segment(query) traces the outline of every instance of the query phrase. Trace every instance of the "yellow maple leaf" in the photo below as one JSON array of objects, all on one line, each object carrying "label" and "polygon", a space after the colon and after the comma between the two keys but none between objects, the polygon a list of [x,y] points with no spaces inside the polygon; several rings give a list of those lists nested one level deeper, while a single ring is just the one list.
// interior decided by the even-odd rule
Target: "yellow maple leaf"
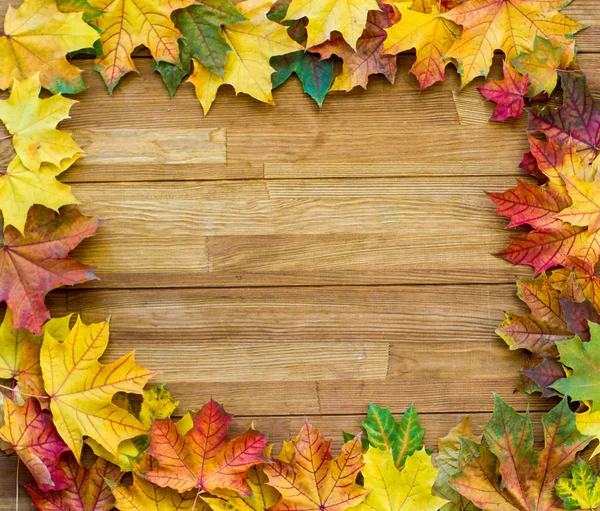
[{"label": "yellow maple leaf", "polygon": [[363,470],[365,489],[370,490],[364,502],[357,507],[355,511],[436,511],[449,501],[433,495],[432,489],[439,470],[432,465],[430,456],[426,453],[424,448],[415,452],[407,458],[403,470],[399,471],[395,465],[391,449],[383,450],[371,447],[364,456],[365,466]]},{"label": "yellow maple leaf", "polygon": [[557,41],[567,41],[570,36],[583,28],[580,24],[558,12],[565,4],[565,0],[546,0],[542,2],[538,0],[470,0],[442,15],[447,19],[463,27],[462,37],[448,50],[446,56],[457,63],[463,86],[479,76],[487,76],[492,63],[494,50],[503,50],[508,62],[520,54],[532,51],[535,37],[540,36]]},{"label": "yellow maple leaf", "polygon": [[[118,466],[124,472],[134,471],[143,473],[142,469],[149,461],[144,453],[148,446],[148,438],[145,436],[138,439],[129,439],[122,442],[116,455],[109,452],[96,441],[90,438],[86,439],[86,443],[91,447],[95,454]],[[148,431],[153,420],[165,419],[170,418],[180,402],[175,400],[164,384],[143,391],[143,399],[138,416],[139,420]],[[119,394],[112,399],[114,404],[131,413],[131,404],[127,394]]]},{"label": "yellow maple leaf", "polygon": [[307,45],[308,49],[329,39],[332,31],[338,31],[352,48],[356,50],[358,40],[366,26],[368,10],[380,10],[376,0],[292,0],[289,6],[285,20],[296,20],[304,17],[308,17],[307,34],[308,32]]},{"label": "yellow maple leaf", "polygon": [[[600,411],[592,412],[591,409],[591,403],[586,403],[589,409],[581,413],[576,414],[576,422],[578,431],[583,434],[594,438],[600,440]],[[592,457],[597,456],[600,452],[600,444],[598,444],[592,454]]]},{"label": "yellow maple leaf", "polygon": [[55,178],[64,170],[49,164],[42,164],[38,171],[34,172],[25,167],[18,156],[13,159],[4,174],[0,172],[0,209],[3,215],[5,228],[9,225],[13,226],[23,234],[29,209],[35,204],[39,204],[58,212],[59,208],[68,204],[77,204],[78,202],[72,194],[70,186],[60,182]]},{"label": "yellow maple leaf", "polygon": [[65,169],[84,153],[69,134],[60,131],[55,128],[63,120],[69,118],[69,111],[75,101],[63,97],[59,94],[43,100],[39,96],[41,89],[39,74],[22,81],[15,80],[12,86],[11,93],[7,100],[0,100],[0,118],[11,135],[14,148],[22,163],[26,168],[32,171],[37,171],[43,163],[49,163],[61,169]]},{"label": "yellow maple leaf", "polygon": [[596,173],[595,178],[588,180],[581,179],[574,171],[569,173],[560,175],[565,185],[572,202],[572,205],[560,211],[555,217],[576,226],[587,226],[590,233],[594,233],[600,229],[600,172]]},{"label": "yellow maple leaf", "polygon": [[268,19],[266,15],[277,0],[248,0],[235,6],[249,20],[224,27],[221,33],[232,50],[227,53],[223,79],[209,70],[194,58],[194,71],[189,80],[195,87],[197,97],[203,107],[204,113],[208,113],[219,87],[224,84],[232,85],[237,93],[245,93],[262,102],[273,104],[271,75],[276,71],[270,64],[271,57],[282,55],[304,49],[289,36],[285,27]]},{"label": "yellow maple leaf", "polygon": [[133,352],[110,364],[101,364],[97,361],[107,348],[109,333],[108,322],[86,325],[79,318],[64,341],[58,340],[45,331],[40,360],[46,392],[50,398],[50,407],[57,430],[79,461],[85,435],[97,441],[108,452],[117,455],[120,442],[146,433],[146,428],[132,414],[113,403],[111,398],[118,392],[141,394],[144,385],[153,373],[134,363]]},{"label": "yellow maple leaf", "polygon": [[108,482],[110,488],[116,500],[116,505],[120,511],[208,511],[208,506],[197,497],[198,491],[192,491],[181,493],[169,488],[161,488],[138,476],[134,476],[133,480],[133,484],[129,486]]},{"label": "yellow maple leaf", "polygon": [[396,3],[395,6],[401,14],[401,20],[386,30],[388,35],[384,43],[383,54],[396,54],[414,48],[416,49],[416,60],[410,70],[417,78],[423,90],[438,81],[444,81],[445,68],[448,62],[444,60],[444,56],[458,38],[461,32],[459,27],[442,16],[435,5],[431,5],[429,13],[414,11],[409,3]]},{"label": "yellow maple leaf", "polygon": [[100,37],[103,53],[95,60],[95,69],[100,72],[109,92],[112,92],[122,77],[136,68],[130,55],[136,47],[142,45],[148,47],[155,60],[177,64],[179,60],[179,49],[178,40],[182,35],[170,18],[171,12],[193,4],[195,0],[90,0],[92,7],[105,12],[90,22],[103,32]]},{"label": "yellow maple leaf", "polygon": [[[23,350],[26,343],[41,344],[41,338],[24,328],[13,330],[12,314],[8,308],[0,327],[0,379],[7,379],[18,378],[22,366]],[[69,322],[72,315],[68,315],[60,318],[54,318],[48,321],[44,326],[44,332],[50,332],[55,338],[64,339],[69,331]]]},{"label": "yellow maple leaf", "polygon": [[63,13],[58,10],[55,0],[25,0],[17,10],[9,6],[4,22],[4,32],[0,31],[0,89],[4,90],[12,86],[14,80],[24,80],[39,73],[42,86],[54,93],[78,93],[85,89],[80,69],[67,62],[66,54],[80,49],[92,47],[100,35],[83,20],[83,12]]}]

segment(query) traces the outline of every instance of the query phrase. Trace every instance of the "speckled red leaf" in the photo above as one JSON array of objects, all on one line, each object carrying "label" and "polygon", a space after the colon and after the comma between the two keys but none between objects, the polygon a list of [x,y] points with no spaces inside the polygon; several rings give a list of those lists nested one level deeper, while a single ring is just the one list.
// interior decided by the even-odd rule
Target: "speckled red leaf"
[{"label": "speckled red leaf", "polygon": [[[531,310],[530,314],[522,315],[507,313],[505,321],[500,325],[496,332],[506,343],[511,350],[526,350],[532,354],[523,367],[524,372],[517,381],[517,390],[529,393],[537,391],[548,393],[547,386],[555,381],[549,381],[550,373],[545,369],[557,369],[549,366],[537,368],[547,359],[557,359],[558,353],[556,346],[556,341],[570,338],[573,334],[569,328],[565,318],[560,300],[561,292],[553,286],[547,276],[544,274],[534,279],[521,279],[517,282],[518,296]],[[564,377],[562,372],[557,378]],[[530,371],[534,377],[529,376]]]},{"label": "speckled red leaf", "polygon": [[496,206],[498,214],[505,216],[511,219],[508,227],[516,227],[527,224],[534,228],[549,231],[560,229],[564,222],[553,217],[570,204],[568,197],[563,193],[552,186],[540,186],[519,181],[517,186],[502,193],[487,193]]},{"label": "speckled red leaf", "polygon": [[4,397],[4,425],[0,430],[0,439],[10,444],[13,450],[27,467],[35,479],[40,491],[61,490],[69,486],[69,482],[60,464],[60,457],[63,452],[68,451],[68,447],[62,440],[53,424],[50,412],[43,410],[35,399],[28,399],[22,407]]},{"label": "speckled red leaf", "polygon": [[267,445],[267,437],[253,430],[233,439],[228,439],[227,432],[232,416],[225,413],[222,406],[211,400],[197,413],[191,413],[193,428],[183,435],[172,420],[157,420],[153,422],[149,433],[151,438],[148,453],[155,458],[154,466],[142,476],[162,488],[169,487],[182,492],[197,488],[202,491],[210,491],[217,488],[235,491],[247,497],[252,494],[244,478],[249,468],[265,461],[262,454]]},{"label": "speckled red leaf", "polygon": [[530,110],[529,121],[529,132],[542,132],[549,139],[554,141],[560,145],[567,145],[570,139],[572,139],[582,160],[588,162],[594,159],[598,152],[600,141],[600,108],[589,90],[585,76],[578,76],[568,73],[561,73],[561,77],[563,92],[563,105],[557,109],[547,106]]},{"label": "speckled red leaf", "polygon": [[24,236],[11,226],[6,229],[0,242],[0,301],[6,301],[13,317],[13,328],[25,328],[37,334],[41,333],[43,324],[50,316],[44,304],[44,297],[51,290],[64,285],[72,285],[90,280],[95,278],[92,268],[82,264],[69,257],[69,252],[79,245],[82,240],[93,235],[100,224],[99,220],[84,216],[75,209],[64,211],[61,215],[40,206],[35,206],[30,210]]},{"label": "speckled red leaf", "polygon": [[287,444],[286,456],[282,456],[272,464],[265,466],[264,471],[269,480],[268,484],[278,490],[282,496],[282,500],[269,511],[341,511],[359,505],[368,493],[364,488],[356,484],[357,475],[363,467],[363,452],[359,434],[343,446],[340,455],[334,459],[330,453],[331,442],[325,440],[318,430],[306,421],[298,436]]},{"label": "speckled red leaf", "polygon": [[324,43],[310,48],[310,52],[319,53],[322,59],[328,59],[335,55],[341,58],[344,62],[341,74],[336,77],[331,90],[336,91],[342,90],[349,91],[355,87],[360,86],[366,89],[370,75],[383,73],[390,82],[394,83],[397,71],[396,57],[392,55],[382,55],[383,44],[387,36],[385,29],[391,26],[399,17],[395,12],[393,7],[380,1],[379,6],[382,11],[369,11],[366,26],[362,36],[358,39],[356,51],[348,44],[338,32],[333,33],[331,38]]},{"label": "speckled red leaf", "polygon": [[41,511],[107,511],[114,508],[115,500],[106,481],[119,482],[122,476],[119,469],[101,458],[97,459],[93,467],[89,469],[79,465],[75,458],[71,454],[67,454],[61,463],[70,485],[61,491],[41,491],[35,484],[26,483],[25,488],[31,497],[35,506]]},{"label": "speckled red leaf", "polygon": [[498,121],[502,122],[511,117],[515,119],[519,118],[524,108],[525,104],[524,96],[528,93],[528,76],[522,76],[511,66],[503,61],[504,76],[502,80],[487,80],[484,85],[478,88],[479,92],[487,99],[496,103],[497,105],[490,119],[492,121]]},{"label": "speckled red leaf", "polygon": [[483,509],[502,511],[553,511],[561,509],[560,502],[553,491],[558,478],[566,474],[577,460],[577,455],[590,443],[591,438],[578,432],[574,413],[570,411],[566,399],[542,417],[545,444],[542,451],[535,451],[533,433],[529,414],[521,415],[496,396],[496,405],[491,420],[483,427],[486,443],[480,444],[469,439],[463,440],[461,455],[463,466],[461,473],[453,477],[452,481],[460,493]]}]

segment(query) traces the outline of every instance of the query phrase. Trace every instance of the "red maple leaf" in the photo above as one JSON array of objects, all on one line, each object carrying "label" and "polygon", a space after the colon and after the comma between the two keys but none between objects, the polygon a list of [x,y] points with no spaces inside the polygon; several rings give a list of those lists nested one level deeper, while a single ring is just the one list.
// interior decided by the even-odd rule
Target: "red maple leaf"
[{"label": "red maple leaf", "polygon": [[70,258],[68,254],[86,238],[93,235],[101,222],[97,219],[84,216],[76,209],[71,209],[60,214],[40,206],[34,206],[30,211],[23,236],[12,226],[7,227],[0,241],[0,301],[5,301],[13,315],[13,328],[26,328],[35,334],[41,334],[43,324],[50,316],[44,302],[45,295],[51,290],[64,285],[72,285],[94,279],[93,269]]},{"label": "red maple leaf", "polygon": [[511,66],[503,61],[504,77],[502,80],[487,80],[483,86],[478,88],[479,92],[487,99],[498,104],[489,120],[493,121],[504,121],[511,117],[515,119],[519,118],[525,105],[524,96],[527,94],[529,81],[527,76],[522,76]]}]

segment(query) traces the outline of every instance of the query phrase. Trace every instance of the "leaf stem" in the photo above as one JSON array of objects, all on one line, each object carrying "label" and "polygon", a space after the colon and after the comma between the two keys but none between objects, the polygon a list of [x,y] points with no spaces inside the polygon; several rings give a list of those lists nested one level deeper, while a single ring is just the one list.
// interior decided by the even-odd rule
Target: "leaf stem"
[{"label": "leaf stem", "polygon": [[13,137],[13,135],[12,134],[2,137],[0,137],[0,141],[8,140],[9,139]]},{"label": "leaf stem", "polygon": [[199,487],[194,501],[193,504],[191,511],[195,511],[196,506],[199,496],[201,492],[201,490]]},{"label": "leaf stem", "polygon": [[[24,396],[39,399],[50,399],[50,397],[48,396],[44,396],[26,393],[19,390],[18,393]],[[14,398],[14,396],[15,388],[0,384],[0,388],[11,391]]]}]

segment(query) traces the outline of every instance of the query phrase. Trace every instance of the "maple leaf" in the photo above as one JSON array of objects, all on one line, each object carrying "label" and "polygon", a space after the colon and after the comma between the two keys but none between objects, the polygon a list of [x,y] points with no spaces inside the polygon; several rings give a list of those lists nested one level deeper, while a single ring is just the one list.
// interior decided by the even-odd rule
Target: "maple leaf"
[{"label": "maple leaf", "polygon": [[97,9],[96,9],[86,0],[56,0],[56,4],[59,11],[63,13],[82,13],[84,21],[88,22],[98,17],[103,12]]},{"label": "maple leaf", "polygon": [[[600,411],[592,412],[590,408],[586,410],[576,414],[576,421],[579,432],[592,438],[600,440]],[[600,452],[600,444],[598,444],[593,452],[591,456],[596,457]]]},{"label": "maple leaf", "polygon": [[354,87],[361,86],[366,90],[370,74],[383,74],[390,82],[394,83],[397,71],[397,58],[393,55],[386,55],[382,53],[387,34],[385,29],[391,26],[399,17],[392,6],[379,1],[379,11],[369,11],[364,31],[358,40],[354,50],[338,33],[332,34],[329,40],[317,46],[310,48],[311,52],[319,53],[322,59],[328,59],[335,54],[343,60],[342,72],[336,77],[331,90],[336,91],[351,91]]},{"label": "maple leaf", "polygon": [[555,270],[551,275],[550,280],[553,287],[562,292],[566,289],[570,282],[575,281],[586,299],[589,300],[596,310],[600,312],[600,279],[594,276],[594,267],[583,261],[578,259],[572,259],[573,269],[568,270],[566,269]]},{"label": "maple leaf", "polygon": [[554,90],[558,81],[558,72],[566,70],[574,60],[575,56],[575,43],[562,41],[556,44],[549,40],[540,36],[536,36],[534,40],[533,51],[520,55],[512,60],[512,63],[518,72],[529,77],[529,81],[528,96],[535,97],[545,92],[549,96]]},{"label": "maple leaf", "polygon": [[565,222],[578,226],[587,226],[589,232],[595,233],[600,227],[600,172],[593,181],[587,181],[581,178],[574,172],[559,174],[564,183],[572,203],[554,216]]},{"label": "maple leaf", "polygon": [[41,85],[54,93],[77,93],[86,89],[81,76],[81,70],[68,63],[65,54],[85,48],[91,48],[100,35],[85,23],[81,12],[63,13],[59,11],[54,0],[25,0],[17,10],[9,6],[4,21],[4,31],[0,31],[0,89],[4,90],[13,86],[14,80],[25,80],[33,77],[39,72]]},{"label": "maple leaf", "polygon": [[539,184],[545,184],[548,182],[548,178],[543,174],[539,168],[537,161],[532,152],[526,152],[523,156],[522,160],[518,166],[529,175],[535,178]]},{"label": "maple leaf", "polygon": [[443,511],[478,511],[479,509],[474,504],[464,497],[459,494],[451,485],[451,478],[462,470],[460,454],[461,448],[461,438],[466,438],[475,441],[479,440],[472,432],[470,424],[470,417],[467,416],[443,438],[438,439],[438,455],[436,459],[439,471],[432,490],[432,494],[450,501],[440,509]]},{"label": "maple leaf", "polygon": [[560,362],[572,370],[567,378],[562,379],[553,384],[553,388],[575,400],[582,401],[592,401],[591,412],[600,411],[600,325],[590,322],[590,341],[585,344],[579,336],[556,343],[560,356]]},{"label": "maple leaf", "polygon": [[304,49],[289,36],[285,27],[268,19],[267,14],[276,0],[247,0],[236,6],[239,12],[246,17],[247,21],[229,26],[223,27],[223,35],[232,51],[227,53],[223,79],[194,59],[194,71],[189,80],[195,87],[197,97],[203,107],[204,113],[208,113],[219,87],[224,84],[232,85],[237,93],[245,93],[263,102],[273,104],[271,75],[276,71],[270,64],[270,59],[275,56],[282,55]]},{"label": "maple leaf", "polygon": [[416,60],[409,71],[419,80],[421,91],[439,81],[444,81],[447,63],[443,57],[460,35],[460,28],[440,14],[436,3],[430,5],[430,12],[419,12],[416,6],[410,7],[410,3],[395,4],[401,14],[401,20],[386,30],[388,36],[384,43],[383,53],[394,55],[412,48],[416,48]]},{"label": "maple leaf", "polygon": [[432,488],[439,471],[432,464],[430,456],[426,453],[424,448],[416,451],[406,458],[405,467],[401,471],[396,467],[393,455],[390,449],[383,450],[372,447],[364,454],[365,466],[362,471],[364,478],[364,486],[369,492],[364,502],[357,507],[357,511],[437,511],[448,501],[432,494]]},{"label": "maple leaf", "polygon": [[130,54],[136,47],[143,45],[147,46],[155,60],[169,62],[176,65],[179,61],[179,49],[178,40],[182,35],[169,18],[173,11],[192,5],[195,0],[174,0],[167,2],[159,0],[91,0],[91,6],[104,12],[91,22],[101,31],[100,40],[102,50],[95,62],[95,70],[99,71],[110,93],[112,93],[122,76],[136,69]]},{"label": "maple leaf", "polygon": [[[319,55],[305,51],[297,51],[283,55],[272,57],[270,63],[276,71],[271,77],[273,88],[277,88],[290,78],[291,74],[296,74],[303,86],[303,90],[321,106],[334,81],[334,58],[322,59]],[[292,39],[301,45],[305,44],[307,36],[306,29],[306,18],[296,21],[283,21],[287,13],[288,5],[275,5],[268,15],[268,19],[287,26],[288,33]]]},{"label": "maple leaf", "polygon": [[531,133],[540,132],[560,146],[567,146],[573,142],[583,162],[587,163],[593,160],[597,155],[600,142],[600,108],[590,92],[585,75],[576,76],[571,73],[560,72],[563,94],[563,102],[561,107],[556,109],[548,105],[542,108],[537,107],[530,110],[528,128]]},{"label": "maple leaf", "polygon": [[[561,295],[559,291],[554,288],[546,275],[543,274],[536,279],[521,279],[517,281],[518,296],[531,310],[530,314],[524,315],[517,315],[507,312],[505,320],[495,332],[506,342],[510,350],[525,349],[533,354],[525,367],[525,379],[521,378],[518,387],[522,390],[530,392],[541,390],[546,396],[555,394],[548,386],[565,375],[560,365],[550,363],[549,360],[558,358],[557,341],[571,338],[572,334],[565,319],[560,299]],[[532,386],[526,385],[527,378],[537,381],[537,385]],[[537,372],[533,372],[539,365],[543,365]]]},{"label": "maple leaf", "polygon": [[[40,396],[45,394],[39,360],[41,338],[24,328],[13,330],[12,316],[10,310],[7,310],[0,328],[0,379],[16,379],[19,385],[14,392]],[[45,323],[43,329],[51,333],[55,338],[64,339],[68,334],[71,315],[60,318],[54,318]],[[46,402],[41,402],[44,407]]]},{"label": "maple leaf", "polygon": [[74,454],[77,460],[80,460],[84,434],[96,441],[111,453],[117,454],[119,445],[124,440],[146,433],[146,429],[135,417],[112,402],[112,396],[118,392],[142,394],[142,388],[153,373],[134,363],[133,352],[112,363],[105,365],[97,362],[107,348],[109,333],[108,322],[85,325],[79,317],[68,335],[62,342],[54,338],[46,331],[40,355],[40,360],[46,391],[50,399],[50,406],[58,432]]},{"label": "maple leaf", "polygon": [[38,171],[33,172],[25,167],[17,155],[10,163],[6,171],[0,173],[0,207],[4,220],[4,228],[10,225],[14,226],[19,232],[23,233],[25,226],[29,209],[36,204],[41,205],[58,212],[59,208],[65,205],[78,203],[77,199],[72,195],[70,186],[60,183],[56,178],[64,169],[47,164],[42,164]]},{"label": "maple leaf", "polygon": [[564,477],[559,479],[556,485],[556,494],[563,500],[566,510],[588,510],[593,511],[600,506],[600,484],[597,476],[586,461],[580,461],[571,469],[571,477]]},{"label": "maple leaf", "polygon": [[191,63],[194,58],[216,75],[223,77],[227,53],[230,49],[222,34],[221,27],[241,22],[247,19],[240,14],[230,0],[198,0],[194,4],[175,11],[171,17],[177,29],[181,32],[183,37],[179,41],[179,62],[175,64],[168,62],[155,62],[155,70],[160,73],[172,97],[184,77],[191,73]]},{"label": "maple leaf", "polygon": [[27,467],[36,480],[38,486],[42,491],[59,490],[69,487],[69,483],[60,465],[60,457],[63,452],[68,451],[68,447],[59,436],[52,422],[52,417],[48,411],[42,410],[38,402],[34,399],[28,399],[23,406],[18,406],[5,396],[4,401],[4,424],[0,431],[0,439],[7,442]]},{"label": "maple leaf", "polygon": [[[147,470],[148,457],[145,453],[149,445],[149,437],[145,434],[136,438],[125,440],[120,444],[116,455],[108,451],[98,442],[90,438],[86,439],[86,443],[91,447],[95,454],[118,466],[124,472],[136,471],[141,472]],[[152,420],[169,419],[180,402],[174,399],[164,384],[142,391],[143,398],[137,418],[147,431],[151,428]],[[119,393],[113,399],[113,403],[130,413],[133,413],[131,405],[126,394]]]},{"label": "maple leaf", "polygon": [[107,481],[118,482],[122,475],[117,467],[100,458],[96,460],[95,464],[89,469],[80,465],[72,454],[68,454],[61,462],[62,468],[69,482],[69,486],[61,491],[42,491],[34,484],[28,482],[24,485],[27,492],[31,497],[36,508],[42,511],[108,511],[114,507],[116,501],[112,495]]},{"label": "maple leaf", "polygon": [[295,510],[312,511],[341,511],[360,504],[368,492],[356,484],[357,475],[364,466],[360,435],[344,444],[338,458],[333,458],[330,451],[331,443],[325,440],[317,429],[306,421],[297,438],[285,444],[279,459],[264,467],[264,472],[268,478],[268,484],[280,492],[282,497],[278,504],[270,508],[270,511],[290,511]]},{"label": "maple leaf", "polygon": [[525,105],[524,97],[528,89],[528,75],[522,76],[511,66],[505,61],[503,62],[504,78],[501,80],[489,80],[482,86],[477,89],[486,99],[498,103],[490,119],[492,121],[498,121],[502,122],[511,117],[515,120],[519,118]]},{"label": "maple leaf", "polygon": [[463,27],[462,37],[448,50],[446,56],[456,62],[463,87],[478,76],[487,76],[492,63],[494,50],[502,50],[509,62],[520,54],[532,51],[536,35],[552,38],[558,42],[568,42],[570,36],[581,30],[583,26],[563,15],[558,11],[571,2],[563,0],[550,0],[542,2],[535,0],[471,0],[457,6],[442,16]]},{"label": "maple leaf", "polygon": [[244,495],[250,495],[250,490],[244,479],[248,468],[265,461],[262,454],[267,444],[266,436],[252,430],[239,437],[229,440],[227,430],[232,418],[217,402],[210,401],[197,413],[190,414],[193,427],[185,433],[179,430],[176,424],[170,420],[154,420],[150,432],[150,444],[148,452],[156,461],[151,469],[143,474],[144,478],[163,488],[169,487],[180,492],[188,491],[197,488],[201,491],[210,491],[218,488],[232,490]]},{"label": "maple leaf", "polygon": [[[268,485],[268,480],[264,472],[262,465],[257,465],[249,469],[246,475],[246,481],[252,493],[252,497],[244,497],[233,493],[230,495],[218,495],[222,498],[208,497],[203,497],[202,500],[214,511],[264,511],[274,506],[279,499],[280,495],[277,491]],[[271,445],[265,451],[265,456],[270,458],[271,452]]]},{"label": "maple leaf", "polygon": [[273,88],[277,88],[290,78],[291,74],[296,74],[300,80],[303,86],[303,90],[321,106],[334,81],[334,63],[333,59],[322,60],[319,56],[303,51],[299,51],[271,58],[271,65],[276,69],[276,73],[272,75],[272,80]]},{"label": "maple leaf", "polygon": [[551,231],[560,229],[562,222],[555,217],[570,204],[568,196],[552,185],[537,186],[519,180],[517,186],[502,193],[487,193],[496,206],[498,214],[510,218],[509,229],[527,224],[536,229]]},{"label": "maple leaf", "polygon": [[69,134],[59,131],[55,128],[59,122],[69,117],[69,111],[75,101],[63,97],[59,94],[46,99],[39,98],[41,87],[38,74],[20,82],[15,80],[12,86],[10,97],[6,100],[0,100],[0,117],[12,137],[13,146],[22,164],[31,171],[37,171],[44,162],[64,170],[83,154],[81,149]]},{"label": "maple leaf", "polygon": [[470,439],[462,439],[461,457],[462,471],[451,478],[452,484],[461,494],[483,509],[509,511],[548,511],[558,509],[554,488],[557,479],[567,474],[576,459],[577,453],[584,449],[591,439],[577,432],[575,415],[569,408],[565,398],[552,410],[543,416],[545,446],[541,452],[535,451],[533,433],[529,414],[520,415],[497,396],[494,411],[490,421],[483,427],[486,443],[478,443]]},{"label": "maple leaf", "polygon": [[562,266],[569,267],[570,257],[577,257],[587,253],[593,254],[593,258],[597,261],[600,254],[600,249],[596,235],[588,232],[586,228],[574,227],[564,223],[560,230],[550,231],[534,231],[523,236],[513,238],[507,248],[500,252],[498,256],[502,257],[515,264],[525,264],[533,267],[536,275],[556,266]]},{"label": "maple leaf", "polygon": [[51,290],[64,285],[72,285],[90,280],[95,278],[92,269],[70,258],[68,254],[84,239],[93,235],[100,224],[99,220],[81,215],[76,209],[63,212],[60,216],[54,212],[35,205],[30,211],[23,236],[10,225],[3,233],[0,244],[0,301],[5,301],[12,314],[13,328],[26,328],[36,334],[41,333],[43,324],[49,317],[49,313],[44,304],[44,296]]},{"label": "maple leaf", "polygon": [[118,484],[108,483],[116,502],[116,507],[121,511],[203,511],[207,509],[207,505],[202,505],[202,501],[198,502],[196,491],[181,493],[169,488],[161,488],[156,486],[142,478],[134,475],[133,484],[129,486]]},{"label": "maple leaf", "polygon": [[310,48],[324,42],[329,39],[333,31],[339,32],[352,49],[356,50],[358,41],[366,26],[368,11],[380,10],[376,0],[291,0],[285,20],[295,20],[308,17],[307,33],[307,47]]},{"label": "maple leaf", "polygon": [[422,447],[422,441],[425,431],[420,425],[418,414],[412,405],[406,410],[399,424],[395,419],[389,409],[370,404],[366,421],[362,423],[368,437],[369,445],[379,449],[391,449],[395,465],[400,468],[404,466],[407,457]]}]

